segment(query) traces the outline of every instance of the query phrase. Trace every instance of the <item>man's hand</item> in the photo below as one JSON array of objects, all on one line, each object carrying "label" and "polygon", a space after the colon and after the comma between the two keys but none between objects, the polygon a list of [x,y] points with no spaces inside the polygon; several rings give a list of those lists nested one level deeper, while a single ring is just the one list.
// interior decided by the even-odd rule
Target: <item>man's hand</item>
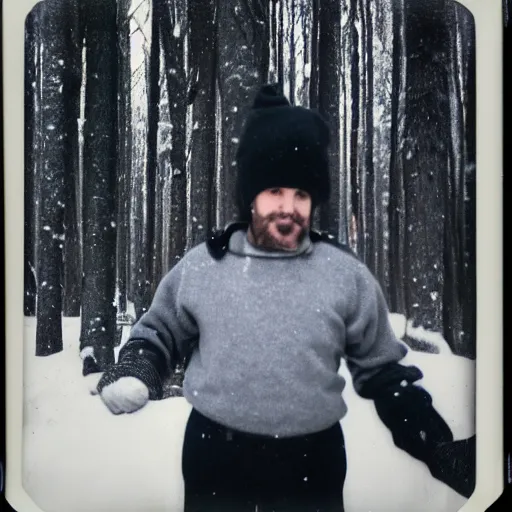
[{"label": "man's hand", "polygon": [[120,378],[114,382],[105,386],[99,394],[102,400],[108,408],[113,414],[132,413],[143,407],[149,400],[149,389],[142,381],[134,377],[127,376]]}]

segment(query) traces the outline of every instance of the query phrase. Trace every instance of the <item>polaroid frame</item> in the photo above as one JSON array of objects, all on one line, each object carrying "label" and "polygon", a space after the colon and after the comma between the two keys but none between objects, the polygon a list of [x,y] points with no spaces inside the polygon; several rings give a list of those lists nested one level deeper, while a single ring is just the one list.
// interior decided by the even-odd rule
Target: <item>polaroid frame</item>
[{"label": "polaroid frame", "polygon": [[[502,73],[503,31],[502,0],[457,0],[471,12],[475,19],[476,38],[477,130],[476,172],[477,182],[477,339],[476,386],[477,478],[475,492],[460,510],[464,512],[481,512],[495,502],[504,489],[503,413],[503,346],[502,285],[503,281],[502,240],[502,157],[503,153],[502,118]],[[23,202],[24,74],[24,24],[26,16],[37,0],[8,0],[2,6],[4,166],[5,214],[5,261],[6,417],[6,454],[5,497],[14,509],[25,512],[40,512],[39,508],[25,491],[22,484],[23,351],[19,349],[23,330]]]}]

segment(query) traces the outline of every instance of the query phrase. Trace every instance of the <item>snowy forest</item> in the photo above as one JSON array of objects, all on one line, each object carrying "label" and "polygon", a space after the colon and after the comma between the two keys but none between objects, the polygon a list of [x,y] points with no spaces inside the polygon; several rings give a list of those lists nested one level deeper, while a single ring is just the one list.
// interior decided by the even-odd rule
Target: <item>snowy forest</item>
[{"label": "snowy forest", "polygon": [[63,318],[80,317],[80,339],[75,341],[81,354],[94,353],[94,364],[85,356],[83,373],[102,371],[112,362],[123,328],[138,319],[149,306],[159,281],[190,248],[205,240],[210,231],[237,219],[234,197],[235,154],[243,123],[255,93],[263,82],[279,82],[292,104],[316,108],[327,118],[332,131],[331,160],[332,198],[314,219],[314,228],[326,230],[352,247],[378,278],[391,310],[426,330],[440,333],[454,354],[475,359],[476,300],[475,29],[472,14],[456,2],[445,0],[95,0],[45,0],[37,4],[25,20],[25,317],[36,317],[36,356],[49,356],[63,350]]}]

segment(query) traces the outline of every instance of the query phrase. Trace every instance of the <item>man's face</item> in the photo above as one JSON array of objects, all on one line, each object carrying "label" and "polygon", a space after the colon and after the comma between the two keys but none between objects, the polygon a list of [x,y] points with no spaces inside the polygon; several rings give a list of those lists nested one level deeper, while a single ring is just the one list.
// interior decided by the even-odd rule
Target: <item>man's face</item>
[{"label": "man's face", "polygon": [[310,195],[303,190],[292,188],[271,188],[259,193],[254,200],[251,227],[252,241],[257,245],[267,249],[295,250],[301,242],[309,229],[312,203]]}]

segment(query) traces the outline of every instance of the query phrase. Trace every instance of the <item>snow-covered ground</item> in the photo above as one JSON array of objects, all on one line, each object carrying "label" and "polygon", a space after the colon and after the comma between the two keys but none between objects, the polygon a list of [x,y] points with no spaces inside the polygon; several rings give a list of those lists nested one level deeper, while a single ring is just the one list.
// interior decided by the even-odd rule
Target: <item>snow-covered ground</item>
[{"label": "snow-covered ground", "polygon": [[[98,397],[91,395],[90,390],[98,376],[82,377],[78,343],[80,324],[77,318],[63,319],[64,351],[45,358],[35,357],[35,318],[25,318],[24,425],[23,482],[26,491],[40,508],[46,512],[182,512],[183,484],[181,474],[181,453],[184,431],[190,407],[184,399],[178,397],[150,403],[135,414],[116,416],[111,414]],[[350,412],[342,421],[347,446],[348,470],[345,488],[346,512],[445,512],[459,510],[467,500],[442,483],[432,478],[424,465],[394,447],[389,433],[379,420],[372,403],[357,396],[353,390],[347,369],[344,365],[341,370],[348,382],[344,395]],[[448,354],[430,354],[410,351],[405,362],[418,365],[425,375],[421,383],[433,396],[435,406],[448,422],[458,440],[474,434],[474,361]]]}]

